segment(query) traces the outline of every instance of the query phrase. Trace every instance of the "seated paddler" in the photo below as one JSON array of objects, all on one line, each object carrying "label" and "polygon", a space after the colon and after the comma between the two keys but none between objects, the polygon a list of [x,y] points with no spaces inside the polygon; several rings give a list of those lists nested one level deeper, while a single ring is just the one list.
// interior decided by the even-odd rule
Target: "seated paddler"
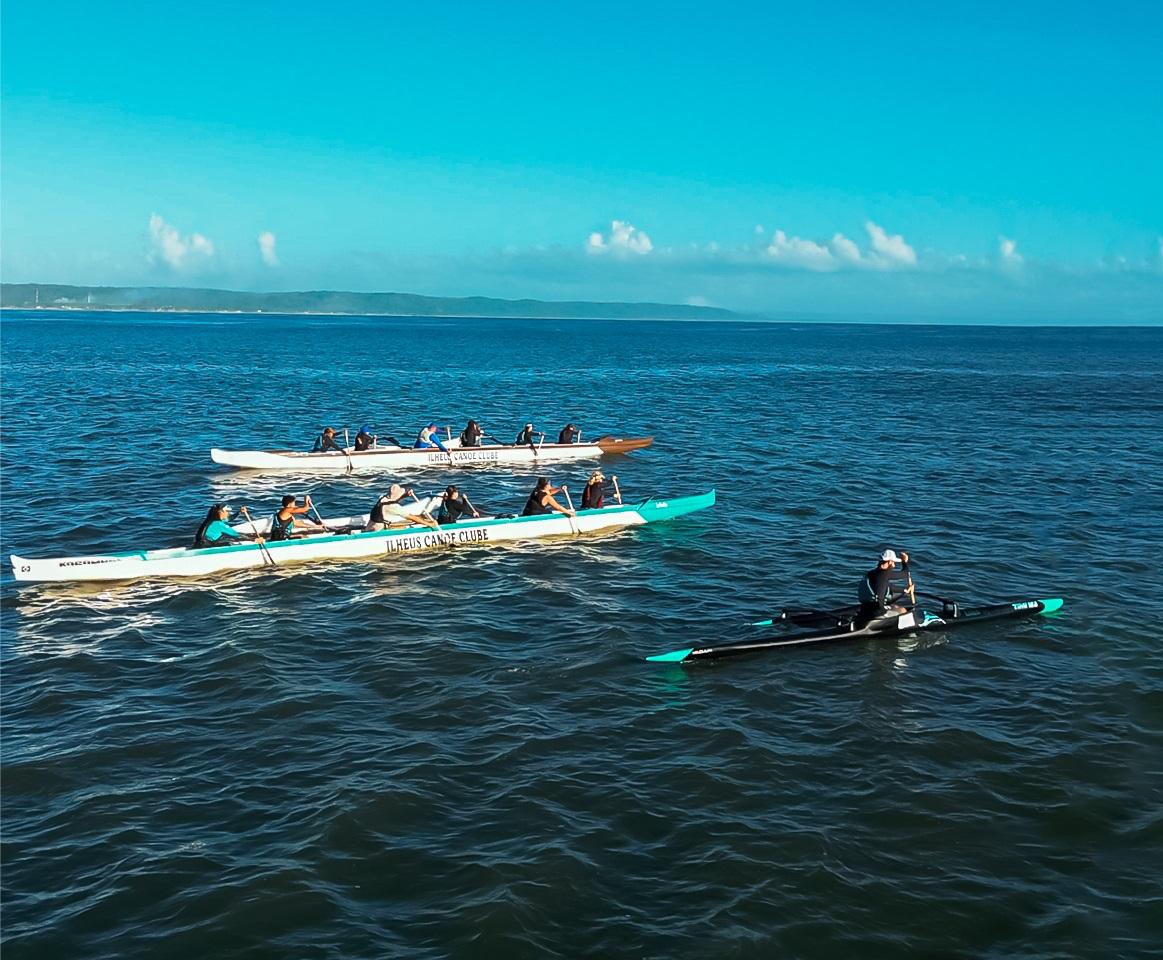
[{"label": "seated paddler", "polygon": [[329,426],[324,428],[322,432],[316,439],[311,452],[315,453],[332,451],[343,452],[343,447],[336,441],[336,430]]},{"label": "seated paddler", "polygon": [[449,485],[442,495],[442,503],[436,519],[441,523],[454,523],[463,518],[471,518],[480,517],[479,513],[464,494],[459,491],[456,485]]},{"label": "seated paddler", "polygon": [[437,448],[446,453],[448,452],[439,436],[439,427],[434,423],[430,423],[419,432],[414,444],[414,448]]},{"label": "seated paddler", "polygon": [[413,490],[394,483],[386,494],[377,499],[370,512],[368,523],[363,529],[367,532],[381,531],[392,525],[399,525],[401,521],[413,526],[426,526],[439,530],[439,525],[430,515],[413,512],[403,504],[407,496],[415,497]]},{"label": "seated paddler", "polygon": [[321,529],[318,524],[300,519],[303,515],[310,514],[312,504],[309,493],[300,505],[294,496],[288,495],[282,498],[281,507],[272,517],[269,539],[273,541],[279,541],[292,539],[296,530],[308,531],[317,531]]},{"label": "seated paddler", "polygon": [[[600,470],[593,470],[582,493],[581,509],[601,509],[604,505],[604,496],[607,490],[606,479]],[[611,476],[611,483],[617,483],[617,476]]]},{"label": "seated paddler", "polygon": [[360,452],[372,449],[376,443],[377,437],[371,433],[371,425],[365,424],[360,427],[359,431],[356,435],[354,443],[354,451]]},{"label": "seated paddler", "polygon": [[569,516],[575,515],[575,511],[562,505],[552,495],[563,491],[566,487],[557,487],[552,485],[547,477],[540,477],[537,482],[535,490],[531,493],[523,510],[521,516],[528,516],[545,515],[556,512]]},{"label": "seated paddler", "polygon": [[483,431],[479,424],[473,419],[469,419],[465,429],[461,433],[459,438],[461,447],[473,447],[480,446],[483,435]]},{"label": "seated paddler", "polygon": [[902,550],[900,556],[892,549],[887,549],[882,552],[877,566],[867,572],[861,580],[858,589],[858,597],[860,605],[855,624],[860,628],[876,618],[902,614],[908,612],[906,608],[893,602],[891,591],[892,581],[901,575],[895,575],[897,562],[902,564],[902,575],[908,576],[908,553]]},{"label": "seated paddler", "polygon": [[240,532],[229,524],[230,508],[224,504],[214,504],[209,509],[205,518],[198,529],[192,545],[193,549],[224,546],[240,542],[265,542],[261,536]]}]

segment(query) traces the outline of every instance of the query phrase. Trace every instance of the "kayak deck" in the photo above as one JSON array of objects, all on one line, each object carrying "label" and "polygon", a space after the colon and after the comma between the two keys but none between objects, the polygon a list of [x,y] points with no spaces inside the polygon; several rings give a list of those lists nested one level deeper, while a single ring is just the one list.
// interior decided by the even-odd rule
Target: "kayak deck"
[{"label": "kayak deck", "polygon": [[[926,631],[939,630],[1006,619],[1025,618],[1057,612],[1065,602],[1059,597],[1038,600],[1013,601],[976,607],[946,606],[939,614],[918,610],[911,610],[897,616],[875,619],[865,624],[858,624],[855,618],[855,608],[841,608],[833,613],[833,622],[827,627],[806,632],[765,637],[751,641],[711,646],[683,648],[647,657],[648,662],[685,663],[704,660],[714,660],[763,652],[776,649],[884,637],[894,637]],[[806,614],[804,619],[830,617],[827,611],[814,614]]]}]

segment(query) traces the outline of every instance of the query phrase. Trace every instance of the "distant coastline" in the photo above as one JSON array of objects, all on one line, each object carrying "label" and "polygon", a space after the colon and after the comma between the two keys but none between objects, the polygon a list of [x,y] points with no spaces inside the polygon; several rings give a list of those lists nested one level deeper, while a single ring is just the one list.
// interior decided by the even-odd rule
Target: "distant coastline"
[{"label": "distant coastline", "polygon": [[446,298],[403,293],[367,293],[340,291],[314,291],[263,293],[202,288],[162,287],[90,287],[58,284],[4,283],[0,285],[0,307],[8,309],[30,309],[58,311],[140,311],[166,313],[280,314],[334,316],[403,316],[566,319],[744,319],[740,313],[713,307],[644,302],[546,301],[531,299],[511,300],[483,297]]}]

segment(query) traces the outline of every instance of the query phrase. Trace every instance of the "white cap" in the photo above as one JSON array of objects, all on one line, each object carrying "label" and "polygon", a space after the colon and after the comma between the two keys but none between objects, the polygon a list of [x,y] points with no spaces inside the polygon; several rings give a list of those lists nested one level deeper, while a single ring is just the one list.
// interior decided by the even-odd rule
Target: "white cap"
[{"label": "white cap", "polygon": [[893,550],[887,549],[881,554],[880,559],[882,562],[886,561],[899,562],[899,558]]}]

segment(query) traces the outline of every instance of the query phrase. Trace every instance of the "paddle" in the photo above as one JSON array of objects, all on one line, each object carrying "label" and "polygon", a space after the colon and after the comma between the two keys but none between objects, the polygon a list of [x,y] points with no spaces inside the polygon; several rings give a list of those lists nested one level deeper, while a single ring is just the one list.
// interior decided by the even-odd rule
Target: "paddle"
[{"label": "paddle", "polygon": [[245,516],[255,532],[256,540],[259,546],[265,562],[269,562],[270,566],[278,566],[269,550],[257,533],[257,527],[252,519],[246,506],[242,506],[239,511]]},{"label": "paddle", "polygon": [[[427,508],[423,508],[421,511],[421,515],[431,522],[434,526],[435,529],[439,529],[439,524],[431,515]],[[410,487],[407,492],[408,492],[419,506],[422,503]]]},{"label": "paddle", "polygon": [[305,494],[305,499],[313,512],[316,519],[321,527],[328,532],[335,532],[323,519],[314,503],[310,498],[310,493]]},{"label": "paddle", "polygon": [[612,478],[613,483],[616,497],[619,505],[622,505],[622,497],[618,483],[618,480],[615,474]]},{"label": "paddle", "polygon": [[461,497],[465,502],[471,511],[474,517],[479,518],[480,514],[478,510],[473,506],[467,495],[462,494]]},{"label": "paddle", "polygon": [[[577,525],[575,516],[571,514],[567,514],[572,532],[576,535],[580,535],[580,529]],[[567,486],[562,484],[561,491],[565,493],[568,504],[571,512],[574,511],[572,500],[569,492]]]}]

